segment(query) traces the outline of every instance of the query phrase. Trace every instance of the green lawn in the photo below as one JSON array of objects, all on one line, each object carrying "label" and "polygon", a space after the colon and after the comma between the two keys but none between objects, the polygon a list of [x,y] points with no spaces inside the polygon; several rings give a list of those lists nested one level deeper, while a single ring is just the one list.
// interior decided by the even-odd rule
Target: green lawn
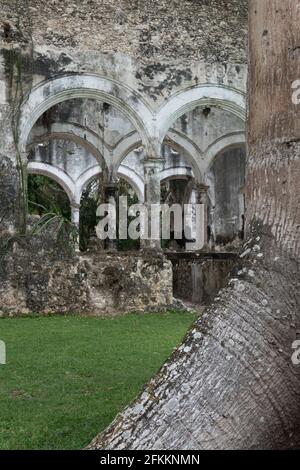
[{"label": "green lawn", "polygon": [[193,314],[174,312],[160,314],[130,315],[110,319],[69,316],[0,319],[0,340],[6,341],[7,353],[7,365],[0,365],[0,449],[78,449],[82,448],[100,431],[110,423],[118,411],[134,398],[143,385],[153,375],[179,342],[195,318]]}]

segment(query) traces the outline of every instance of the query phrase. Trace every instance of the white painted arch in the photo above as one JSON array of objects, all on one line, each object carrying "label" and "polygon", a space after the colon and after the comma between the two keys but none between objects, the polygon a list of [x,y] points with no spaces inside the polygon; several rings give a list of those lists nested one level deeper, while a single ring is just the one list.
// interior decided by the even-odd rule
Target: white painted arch
[{"label": "white painted arch", "polygon": [[[101,174],[102,170],[99,164],[88,169],[74,182],[70,176],[61,169],[53,165],[41,162],[29,162],[27,169],[29,174],[34,174],[47,176],[57,182],[65,191],[70,201],[71,205],[75,204],[80,205],[81,196],[84,189],[93,179]],[[124,178],[133,188],[136,192],[140,202],[144,202],[144,182],[141,177],[130,168],[121,165],[118,172],[118,176]]]},{"label": "white painted arch", "polygon": [[161,182],[172,179],[189,179],[194,178],[194,175],[190,168],[184,167],[171,167],[173,168],[168,168],[161,171],[160,174],[160,178]]},{"label": "white painted arch", "polygon": [[34,174],[46,176],[52,179],[58,183],[64,190],[68,196],[71,204],[75,203],[75,184],[71,177],[61,169],[52,165],[46,163],[36,162],[29,162],[27,168],[28,174]]},{"label": "white painted arch", "polygon": [[142,146],[142,142],[140,137],[137,132],[131,132],[125,136],[119,141],[114,150],[113,155],[113,160],[114,166],[117,172],[123,160],[133,151],[138,148]]},{"label": "white painted arch", "polygon": [[211,144],[208,148],[206,153],[205,164],[205,169],[204,173],[206,174],[210,169],[215,159],[219,154],[228,150],[231,148],[235,148],[247,145],[246,144],[246,136],[244,131],[238,131],[226,135],[221,137]]},{"label": "white painted arch", "polygon": [[107,102],[128,117],[139,133],[143,144],[147,147],[151,147],[151,136],[155,134],[153,131],[153,114],[149,106],[137,92],[125,85],[115,80],[93,74],[72,74],[46,81],[33,88],[23,103],[20,110],[19,137],[19,147],[21,152],[25,152],[29,134],[34,125],[40,116],[49,109],[59,103],[68,100],[76,98],[84,98],[95,99]]},{"label": "white painted arch", "polygon": [[142,178],[134,171],[128,167],[124,165],[121,165],[118,170],[117,176],[121,177],[131,185],[135,191],[140,203],[144,202],[144,182]]},{"label": "white painted arch", "polygon": [[[144,202],[144,183],[140,176],[130,168],[121,165],[118,171],[117,176],[123,178],[132,186],[136,193],[140,202]],[[99,165],[95,165],[87,170],[80,176],[76,182],[75,197],[74,199],[77,204],[80,204],[82,193],[85,187],[95,178],[101,174],[101,168]]]},{"label": "white painted arch", "polygon": [[[175,150],[183,151],[189,163],[192,167],[197,181],[202,182],[203,178],[199,165],[200,158],[204,155],[201,150],[186,136],[172,129],[168,134],[165,140],[165,144],[169,145]],[[138,148],[142,145],[139,135],[135,132],[133,132],[124,137],[118,144],[115,149],[113,155],[114,166],[117,172],[122,162],[129,153]]]},{"label": "white painted arch", "polygon": [[35,145],[53,140],[64,140],[73,142],[85,149],[92,154],[99,163],[105,167],[109,167],[109,160],[105,159],[102,154],[94,144],[89,140],[91,139],[86,139],[75,134],[70,132],[54,132],[53,132],[34,137],[33,139],[27,147],[27,151],[34,147]]},{"label": "white painted arch", "polygon": [[163,106],[158,111],[156,119],[160,142],[162,142],[166,134],[173,124],[179,117],[198,106],[217,106],[232,113],[244,121],[246,118],[246,95],[237,89],[222,85],[223,86],[206,84],[187,89],[179,92],[171,96]]},{"label": "white painted arch", "polygon": [[100,165],[96,165],[94,166],[89,168],[80,175],[75,184],[75,194],[74,199],[76,204],[80,205],[81,198],[83,191],[85,188],[95,177],[100,175],[102,171]]}]

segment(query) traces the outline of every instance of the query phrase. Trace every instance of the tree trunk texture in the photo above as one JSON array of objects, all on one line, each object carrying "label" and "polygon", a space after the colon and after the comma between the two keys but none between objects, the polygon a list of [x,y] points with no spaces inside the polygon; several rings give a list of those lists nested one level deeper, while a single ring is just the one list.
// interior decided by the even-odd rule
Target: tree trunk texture
[{"label": "tree trunk texture", "polygon": [[300,447],[300,367],[292,364],[292,344],[300,335],[300,273],[299,269],[300,247],[300,106],[292,104],[292,83],[300,77],[300,2],[296,0],[250,0],[249,41],[250,68],[249,75],[248,154],[246,191],[248,240],[227,288],[223,289],[214,303],[194,325],[182,343],[135,401],[119,414],[109,428],[94,439],[88,448],[97,449],[280,449]]}]

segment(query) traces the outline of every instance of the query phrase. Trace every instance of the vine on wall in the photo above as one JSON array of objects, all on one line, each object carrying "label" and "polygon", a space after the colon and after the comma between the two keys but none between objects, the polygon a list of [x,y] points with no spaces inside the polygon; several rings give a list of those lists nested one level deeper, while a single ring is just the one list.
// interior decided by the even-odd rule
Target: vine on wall
[{"label": "vine on wall", "polygon": [[26,235],[27,229],[28,202],[27,189],[27,158],[20,152],[19,136],[19,132],[21,112],[21,106],[25,97],[25,92],[24,87],[26,84],[26,94],[29,93],[32,87],[33,71],[33,50],[32,27],[30,20],[30,12],[28,6],[28,0],[16,0],[15,5],[15,9],[17,16],[16,29],[17,27],[17,35],[21,40],[17,47],[12,44],[8,54],[8,62],[11,109],[11,126],[16,155],[17,185],[16,218],[16,227],[19,235]]}]

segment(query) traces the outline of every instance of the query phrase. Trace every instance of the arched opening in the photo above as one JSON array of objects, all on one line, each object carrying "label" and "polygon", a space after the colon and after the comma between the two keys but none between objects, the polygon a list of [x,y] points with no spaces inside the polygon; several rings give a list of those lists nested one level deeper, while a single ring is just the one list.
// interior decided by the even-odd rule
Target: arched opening
[{"label": "arched opening", "polygon": [[78,234],[77,229],[72,222],[72,214],[71,201],[64,185],[63,181],[60,181],[55,174],[51,176],[45,172],[35,170],[34,173],[29,173],[27,181],[29,225],[31,235],[38,236],[38,240],[42,246],[53,252],[68,254],[72,253],[77,243]]},{"label": "arched opening", "polygon": [[[80,241],[80,250],[83,251],[98,249],[112,248],[112,244],[110,244],[106,241],[99,240],[96,235],[96,227],[100,219],[97,215],[97,209],[100,204],[107,202],[106,191],[106,186],[101,174],[95,176],[87,182],[83,188],[80,203],[80,221],[79,225]],[[128,178],[118,177],[114,184],[114,199],[121,197],[126,198],[127,206],[128,210],[132,206],[140,202],[137,192]],[[113,242],[113,247],[119,251],[134,251],[140,249],[140,240],[134,240],[129,238],[125,239],[121,239],[119,235],[119,220],[117,217],[116,224],[117,239]],[[127,220],[127,228],[134,217],[130,215]],[[116,207],[118,212],[119,206]]]},{"label": "arched opening", "polygon": [[28,192],[28,207],[30,215],[36,215],[41,216],[47,213],[54,213],[62,215],[66,219],[71,221],[71,206],[69,198],[63,187],[56,181],[48,176],[41,174],[29,174],[27,186]]},{"label": "arched opening", "polygon": [[97,101],[104,103],[114,108],[127,117],[134,127],[139,133],[143,144],[147,145],[150,141],[152,118],[152,112],[138,93],[119,82],[102,76],[83,74],[78,75],[74,74],[70,75],[66,75],[44,82],[40,85],[36,86],[26,98],[21,109],[20,122],[20,137],[19,142],[21,151],[25,151],[28,141],[28,137],[32,129],[40,117],[51,108],[61,103],[75,99],[83,99]]},{"label": "arched opening", "polygon": [[[192,198],[194,178],[188,174],[188,170],[184,176],[184,174],[180,175],[175,171],[173,175],[170,174],[161,180],[161,203],[167,205],[170,209],[175,206],[183,208],[185,204],[193,203]],[[187,241],[193,239],[193,234],[189,232],[192,230],[193,220],[189,224],[187,217],[189,215],[181,210],[181,223],[179,219],[179,211],[177,215],[172,211],[170,212],[169,227],[169,232],[170,236],[165,238],[162,232],[161,248],[173,251],[185,251]],[[182,223],[181,233],[178,233],[178,228]],[[175,222],[175,217],[177,218]]]},{"label": "arched opening", "polygon": [[206,176],[206,179],[209,187],[208,194],[208,211],[209,243],[213,246],[226,247],[233,250],[238,247],[244,237],[244,229],[245,207],[244,192],[246,157],[246,150],[244,145],[225,149],[218,154],[213,161]]},{"label": "arched opening", "polygon": [[[58,103],[46,110],[38,119],[30,132],[28,149],[29,153],[29,168],[34,169],[41,166],[46,171],[54,174],[59,173],[59,177],[64,181],[69,190],[70,198],[72,202],[72,220],[79,229],[80,250],[87,250],[90,239],[95,232],[97,204],[101,203],[100,199],[105,203],[105,195],[97,196],[95,189],[95,176],[100,181],[99,188],[105,192],[105,187],[113,180],[120,177],[133,187],[139,201],[143,200],[143,180],[133,167],[121,165],[116,172],[114,168],[115,161],[113,157],[115,150],[126,137],[134,134],[140,139],[139,135],[131,121],[123,112],[108,103],[89,98],[73,98]],[[117,242],[116,246],[121,249],[126,244]]]},{"label": "arched opening", "polygon": [[[238,251],[243,235],[243,224],[245,211],[243,190],[245,174],[245,126],[242,108],[238,106],[234,109],[228,104],[211,100],[200,100],[182,107],[178,101],[178,109],[174,111],[175,121],[167,120],[171,126],[166,132],[165,145],[170,137],[177,145],[166,152],[163,145],[164,167],[164,180],[161,187],[162,199],[164,192],[172,203],[176,202],[182,205],[189,203],[190,213],[188,217],[190,229],[187,240],[182,243],[171,241],[168,245],[165,253],[172,262],[173,268],[173,292],[176,297],[195,303],[204,304],[209,301],[224,284],[226,277],[232,266],[232,260],[236,254],[227,251]],[[185,249],[187,241],[193,241],[197,239],[205,240],[201,250],[189,248]],[[196,226],[196,216],[197,204],[202,204],[203,216],[200,225]],[[188,148],[188,159],[183,149]],[[169,159],[169,170],[165,164]]]},{"label": "arched opening", "polygon": [[[172,159],[165,151],[166,145],[163,145],[163,154],[165,162],[169,160],[174,172],[183,175],[183,167],[190,170],[190,177],[194,178],[194,186],[189,203],[194,204],[200,203],[204,205],[204,217],[201,227],[205,250],[214,250],[217,246],[243,236],[244,205],[242,192],[243,182],[245,175],[245,150],[242,158],[238,160],[227,155],[216,163],[215,156],[220,154],[228,146],[241,148],[244,138],[244,124],[242,112],[238,112],[238,105],[235,110],[227,104],[221,103],[217,105],[213,100],[209,103],[195,100],[196,102],[186,103],[185,107],[177,109],[174,115],[175,119],[168,131],[164,142],[167,143],[171,137],[177,146],[172,146]],[[185,142],[189,152],[185,153],[184,148],[179,145]],[[216,186],[220,188],[216,195]],[[180,110],[187,110],[180,115]],[[187,203],[182,199],[181,204]],[[225,230],[223,225],[228,224]],[[195,221],[191,217],[191,222]]]}]

